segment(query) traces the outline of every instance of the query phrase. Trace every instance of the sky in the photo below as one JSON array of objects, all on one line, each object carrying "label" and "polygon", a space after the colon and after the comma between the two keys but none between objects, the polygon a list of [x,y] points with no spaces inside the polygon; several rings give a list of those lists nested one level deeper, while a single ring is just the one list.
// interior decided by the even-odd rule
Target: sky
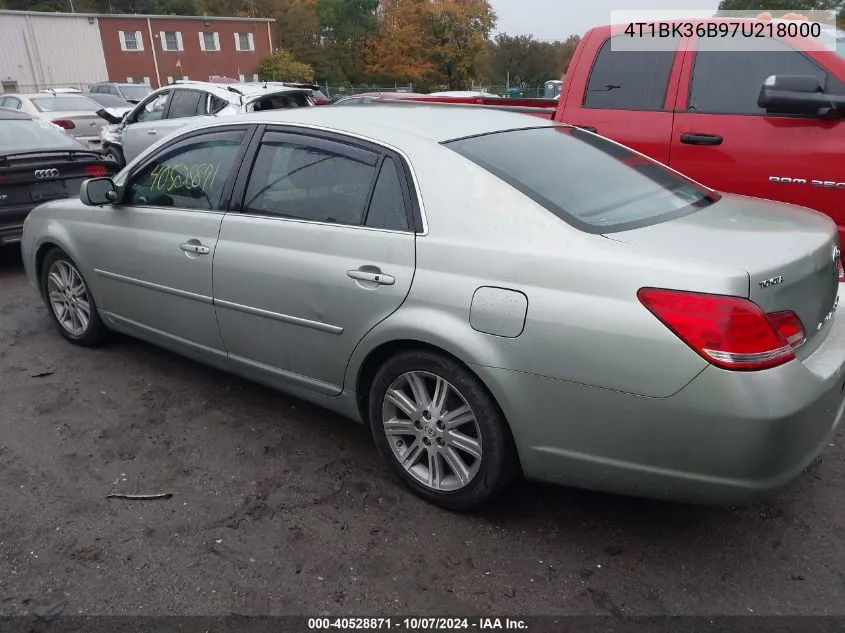
[{"label": "sky", "polygon": [[[683,17],[687,11],[715,11],[720,0],[612,0],[489,0],[499,18],[495,33],[505,32],[512,35],[521,34],[532,34],[539,40],[565,40],[569,35],[576,34],[581,35],[590,28],[611,23],[611,11],[654,10],[661,11],[657,19],[667,19],[671,17]],[[664,12],[670,10],[678,15],[671,15]],[[566,6],[573,6],[573,10],[567,11]]]}]

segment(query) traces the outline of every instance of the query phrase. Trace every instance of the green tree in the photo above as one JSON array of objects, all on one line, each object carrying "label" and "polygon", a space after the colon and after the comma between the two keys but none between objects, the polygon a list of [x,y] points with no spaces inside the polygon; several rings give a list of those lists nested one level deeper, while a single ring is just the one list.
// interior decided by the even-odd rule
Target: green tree
[{"label": "green tree", "polygon": [[290,52],[283,49],[279,49],[270,56],[263,58],[259,63],[259,75],[262,80],[271,81],[279,81],[314,82],[314,71],[312,67],[305,63],[298,61]]}]

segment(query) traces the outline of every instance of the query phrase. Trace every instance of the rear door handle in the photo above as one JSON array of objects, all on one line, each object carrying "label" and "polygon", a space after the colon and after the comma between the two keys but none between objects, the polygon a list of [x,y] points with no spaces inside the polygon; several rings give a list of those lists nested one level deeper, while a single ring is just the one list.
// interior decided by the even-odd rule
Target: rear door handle
[{"label": "rear door handle", "polygon": [[200,244],[188,242],[180,244],[180,249],[186,252],[198,254],[205,255],[210,253],[210,248]]},{"label": "rear door handle", "polygon": [[155,135],[157,134],[157,130],[153,129],[152,130],[148,130],[147,133],[149,135]]},{"label": "rear door handle", "polygon": [[380,272],[373,272],[356,269],[347,271],[347,276],[353,279],[361,281],[365,281],[382,285],[392,285],[396,282],[394,277]]},{"label": "rear door handle", "polygon": [[685,133],[681,135],[680,139],[681,143],[693,145],[714,146],[721,145],[723,141],[722,136],[713,134]]}]

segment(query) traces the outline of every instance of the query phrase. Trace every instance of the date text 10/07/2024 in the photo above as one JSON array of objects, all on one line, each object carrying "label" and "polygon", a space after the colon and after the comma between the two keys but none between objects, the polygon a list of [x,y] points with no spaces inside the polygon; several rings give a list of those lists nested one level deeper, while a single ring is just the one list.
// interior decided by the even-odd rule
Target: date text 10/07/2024
[{"label": "date text 10/07/2024", "polygon": [[527,621],[517,618],[481,617],[477,618],[442,618],[410,617],[404,618],[374,617],[370,618],[360,617],[340,618],[323,617],[319,618],[309,618],[307,625],[309,630],[372,630],[377,629],[407,631],[415,632],[420,631],[477,630],[517,630],[528,631]]},{"label": "date text 10/07/2024", "polygon": [[759,21],[679,22],[668,22],[633,22],[627,24],[623,34],[633,37],[690,38],[695,36],[702,38],[722,38],[735,37],[756,38],[789,37],[820,38],[823,31],[820,23],[804,21],[780,22],[776,23]]}]

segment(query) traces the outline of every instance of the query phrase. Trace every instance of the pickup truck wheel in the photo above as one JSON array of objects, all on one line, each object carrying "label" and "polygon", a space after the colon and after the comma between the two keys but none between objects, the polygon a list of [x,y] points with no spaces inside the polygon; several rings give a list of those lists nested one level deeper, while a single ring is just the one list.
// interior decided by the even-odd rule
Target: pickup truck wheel
[{"label": "pickup truck wheel", "polygon": [[378,450],[393,470],[414,493],[432,503],[447,509],[459,511],[472,509],[491,500],[507,486],[516,471],[516,457],[508,427],[496,404],[475,376],[459,363],[449,358],[426,351],[403,352],[384,363],[375,376],[370,390],[369,407],[370,424]]},{"label": "pickup truck wheel", "polygon": [[103,344],[107,339],[109,332],[100,317],[93,297],[80,271],[73,261],[62,250],[55,248],[47,254],[43,263],[41,284],[45,302],[50,312],[53,321],[62,335],[73,344],[89,347]]}]

